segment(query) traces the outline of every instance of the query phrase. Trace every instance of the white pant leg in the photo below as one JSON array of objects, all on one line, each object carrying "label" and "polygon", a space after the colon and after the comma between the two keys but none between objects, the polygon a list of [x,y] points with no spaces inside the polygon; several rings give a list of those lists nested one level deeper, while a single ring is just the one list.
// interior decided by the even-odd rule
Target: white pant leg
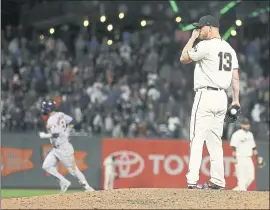
[{"label": "white pant leg", "polygon": [[47,172],[57,178],[63,183],[69,183],[69,181],[61,174],[57,171],[56,166],[58,159],[57,161],[57,157],[55,153],[55,149],[52,149],[46,157],[43,163],[42,168]]},{"label": "white pant leg", "polygon": [[246,185],[247,182],[246,179],[247,174],[246,173],[245,160],[246,162],[245,158],[241,157],[237,157],[237,164],[235,164],[235,168],[237,179],[238,186],[237,189],[241,191],[245,191],[247,190]]},{"label": "white pant leg", "polygon": [[66,143],[55,149],[54,148],[55,154],[58,159],[67,169],[70,168],[74,168],[75,170],[74,159],[74,150],[73,146],[69,143]]},{"label": "white pant leg", "polygon": [[255,171],[254,164],[251,157],[247,157],[246,162],[246,173],[247,177],[246,182],[246,189],[248,188],[255,178]]},{"label": "white pant leg", "polygon": [[221,136],[222,138],[224,120],[227,109],[227,97],[225,92],[223,91],[214,91],[216,92],[211,92],[209,100],[212,98],[215,98],[216,102],[214,107],[212,107],[211,112],[213,113],[212,118],[211,127],[208,134],[206,141],[206,145],[210,156],[210,173],[211,179],[209,180],[213,183],[222,187],[225,187],[224,163],[224,162],[222,142]]},{"label": "white pant leg", "polygon": [[202,106],[204,99],[204,95],[202,91],[198,91],[195,96],[193,105],[192,110],[190,126],[190,149],[189,168],[188,172],[186,176],[188,185],[189,184],[196,184],[199,179],[199,170],[201,165],[202,157],[203,145],[206,138],[207,131],[207,127],[205,121],[205,114],[204,110]]},{"label": "white pant leg", "polygon": [[104,190],[108,190],[113,189],[114,179],[113,173],[109,172],[106,172],[105,170],[104,185]]},{"label": "white pant leg", "polygon": [[109,189],[112,189],[110,190],[114,189],[114,174],[111,174],[110,177],[110,182]]},{"label": "white pant leg", "polygon": [[205,91],[205,97],[208,102],[208,107],[207,111],[211,113],[211,118],[208,122],[209,130],[206,141],[206,145],[210,156],[210,177],[211,177],[210,181],[218,186],[225,187],[226,183],[225,184],[224,165],[224,159],[223,154],[222,139],[221,139],[223,131],[224,126],[224,120],[227,109],[227,96],[224,90],[219,91]]},{"label": "white pant leg", "polygon": [[70,174],[76,178],[78,178],[77,179],[81,185],[83,185],[85,189],[89,189],[90,187],[85,177],[81,171],[79,169],[76,164],[76,161],[74,155],[74,150],[73,146],[69,143],[65,143],[67,144],[61,145],[59,149],[56,149],[56,153],[58,158],[63,164],[66,167]]},{"label": "white pant leg", "polygon": [[109,188],[109,176],[106,174],[105,173],[104,180],[104,190],[108,190]]},{"label": "white pant leg", "polygon": [[58,160],[57,159],[54,152],[54,149],[52,149],[47,155],[44,160],[42,167],[45,171],[47,168],[54,167],[56,166]]}]

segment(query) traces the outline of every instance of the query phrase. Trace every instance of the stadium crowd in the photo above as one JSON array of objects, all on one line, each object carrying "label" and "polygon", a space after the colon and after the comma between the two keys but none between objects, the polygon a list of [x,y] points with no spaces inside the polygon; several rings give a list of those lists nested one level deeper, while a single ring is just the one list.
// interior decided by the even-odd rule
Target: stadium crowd
[{"label": "stadium crowd", "polygon": [[[20,28],[7,27],[2,33],[1,46],[1,121],[2,129],[8,132],[21,131],[36,131],[44,129],[44,119],[41,115],[40,108],[41,101],[45,98],[54,98],[58,109],[74,117],[76,122],[75,131],[117,137],[148,137],[171,138],[189,138],[189,121],[191,108],[193,100],[193,64],[187,65],[180,65],[179,56],[185,42],[180,40],[175,40],[174,33],[158,31],[154,32],[149,29],[145,29],[131,33],[123,33],[123,37],[109,46],[105,36],[100,42],[95,36],[91,37],[84,29],[78,31],[75,38],[70,40],[65,36],[37,36],[30,39],[25,37]],[[268,139],[269,131],[269,36],[248,40],[235,37],[229,41],[237,51],[240,66],[242,115],[250,119],[257,139]],[[228,139],[238,124],[232,124],[224,128],[224,139]],[[227,91],[230,98],[231,96],[230,90]]]}]

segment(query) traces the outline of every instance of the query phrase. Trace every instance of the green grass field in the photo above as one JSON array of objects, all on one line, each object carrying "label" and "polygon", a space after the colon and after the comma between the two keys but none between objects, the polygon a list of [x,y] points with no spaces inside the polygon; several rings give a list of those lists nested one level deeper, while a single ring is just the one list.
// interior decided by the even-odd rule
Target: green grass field
[{"label": "green grass field", "polygon": [[[49,190],[39,189],[1,189],[1,196],[2,198],[19,197],[23,197],[36,196],[43,195],[58,194],[60,190],[48,189]],[[67,193],[80,192],[83,190],[68,190]]]}]

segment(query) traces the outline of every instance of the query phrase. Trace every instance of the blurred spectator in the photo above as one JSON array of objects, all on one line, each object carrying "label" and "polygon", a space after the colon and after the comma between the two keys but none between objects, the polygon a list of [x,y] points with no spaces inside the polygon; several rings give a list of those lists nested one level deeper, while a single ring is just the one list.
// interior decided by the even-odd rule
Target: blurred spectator
[{"label": "blurred spectator", "polygon": [[258,103],[257,102],[254,106],[254,107],[251,112],[252,120],[257,123],[261,122],[261,115],[263,111],[264,113],[264,109],[265,110],[263,106]]},{"label": "blurred spectator", "polygon": [[[175,41],[170,35],[173,31],[166,32],[158,30],[154,32],[150,28],[123,34],[124,39],[117,41],[110,46],[107,45],[108,38],[104,36],[100,42],[96,36],[89,37],[85,31],[66,31],[64,36],[73,37],[68,43],[63,35],[45,37],[41,40],[36,37],[28,40],[21,31],[19,36],[13,33],[12,27],[8,26],[2,33],[1,66],[1,88],[2,96],[1,101],[2,129],[13,131],[19,130],[34,131],[43,126],[47,118],[42,118],[39,110],[41,99],[46,98],[56,98],[58,109],[73,116],[76,123],[75,130],[116,137],[136,137],[189,138],[189,124],[193,95],[193,65],[181,65],[179,61],[180,50],[184,46],[185,39],[180,37]],[[258,37],[250,41],[236,37],[233,45],[237,47],[240,69],[240,94],[242,113],[255,123],[254,129],[261,130],[253,133],[263,136],[257,136],[263,139],[269,136],[267,128],[269,121],[269,48],[269,37]],[[224,127],[224,138],[228,139],[236,126],[232,124]],[[227,93],[231,104],[231,89]],[[185,37],[189,36],[189,32],[184,32]],[[167,113],[173,113],[169,117]]]}]

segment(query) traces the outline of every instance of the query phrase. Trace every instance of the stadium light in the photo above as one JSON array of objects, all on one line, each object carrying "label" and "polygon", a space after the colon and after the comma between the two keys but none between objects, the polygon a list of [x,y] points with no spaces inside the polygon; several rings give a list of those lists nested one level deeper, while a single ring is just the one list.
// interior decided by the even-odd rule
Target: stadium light
[{"label": "stadium light", "polygon": [[89,21],[88,20],[84,20],[83,24],[85,28],[86,27],[89,25]]},{"label": "stadium light", "polygon": [[108,32],[109,31],[112,31],[113,27],[112,23],[111,25],[110,23],[107,27]]},{"label": "stadium light", "polygon": [[108,45],[112,45],[113,41],[112,40],[108,40],[107,43]]},{"label": "stadium light", "polygon": [[242,21],[240,20],[236,20],[235,22],[237,26],[241,26],[242,25]]},{"label": "stadium light", "polygon": [[141,25],[142,27],[146,26],[146,21],[144,20],[141,21]]},{"label": "stadium light", "polygon": [[104,15],[100,17],[100,21],[103,22],[107,21],[106,20],[106,15],[105,17]]},{"label": "stadium light", "polygon": [[232,36],[236,36],[237,34],[236,30],[232,29],[234,30],[231,30],[231,34]]},{"label": "stadium light", "polygon": [[49,32],[51,33],[49,34],[54,34],[55,30],[54,28],[50,28]]},{"label": "stadium light", "polygon": [[178,16],[179,17],[175,17],[177,18],[175,19],[177,23],[180,23],[182,19],[182,18]]},{"label": "stadium light", "polygon": [[44,35],[41,34],[40,36],[40,40],[43,40],[44,39]]},{"label": "stadium light", "polygon": [[119,12],[119,19],[123,19],[125,15],[123,15],[125,14],[121,12],[120,14]]}]

